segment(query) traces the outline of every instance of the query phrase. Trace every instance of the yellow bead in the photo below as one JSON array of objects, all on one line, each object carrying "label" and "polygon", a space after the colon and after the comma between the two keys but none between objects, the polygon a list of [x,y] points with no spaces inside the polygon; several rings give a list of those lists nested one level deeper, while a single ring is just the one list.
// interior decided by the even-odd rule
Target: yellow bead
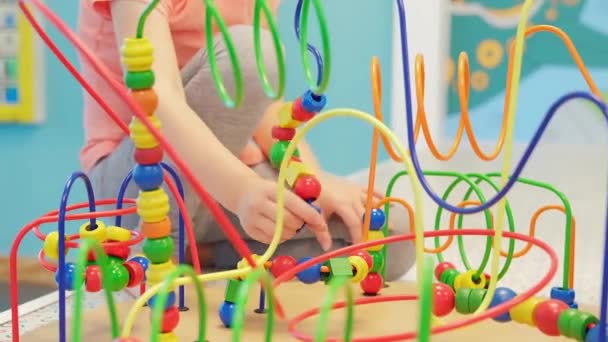
[{"label": "yellow bead", "polygon": [[462,282],[462,287],[473,289],[478,289],[485,288],[487,283],[487,278],[483,275],[479,277],[479,281],[477,283],[473,280],[474,276],[477,272],[477,270],[470,270],[462,274],[463,277]]},{"label": "yellow bead", "polygon": [[158,341],[161,342],[178,342],[178,339],[174,332],[169,332],[167,333],[163,333],[159,335],[159,337]]},{"label": "yellow bead", "polygon": [[314,174],[310,168],[305,164],[299,161],[290,161],[288,165],[287,170],[286,180],[289,186],[293,187],[297,179],[302,175],[312,175]]},{"label": "yellow bead", "polygon": [[128,38],[123,41],[121,49],[122,59],[122,63],[126,66],[127,71],[134,72],[146,71],[151,69],[154,59],[154,50],[152,45],[147,38]]},{"label": "yellow bead", "polygon": [[[130,137],[134,144],[136,148],[141,149],[151,149],[160,145],[156,138],[152,135],[144,124],[137,118],[134,116],[129,126],[130,132]],[[159,120],[154,114],[148,117],[151,121],[154,127],[160,130],[161,124]]]},{"label": "yellow bead", "polygon": [[128,230],[124,228],[115,226],[110,226],[108,227],[107,228],[107,240],[116,241],[122,242],[129,241],[131,237],[131,232]]},{"label": "yellow bead", "polygon": [[364,280],[366,276],[367,276],[369,272],[369,268],[367,262],[361,256],[355,255],[348,258],[348,259],[355,271],[352,280],[353,283],[358,283]]},{"label": "yellow bead", "polygon": [[[385,237],[383,231],[369,231],[368,234],[368,240],[371,241],[377,240],[386,238]],[[366,249],[369,251],[381,251],[384,246],[384,244],[380,244],[380,245],[373,246]]]},{"label": "yellow bead", "polygon": [[[153,286],[165,280],[169,274],[171,272],[175,269],[175,265],[172,260],[167,261],[167,262],[159,264],[150,263],[146,272],[146,279],[150,286]],[[171,284],[169,287],[170,291],[174,289],[175,285]]]},{"label": "yellow bead", "polygon": [[531,325],[529,326],[534,326],[533,313],[536,305],[543,301],[543,299],[534,297],[527,300],[512,308],[509,313],[512,320],[519,323],[526,324]]},{"label": "yellow bead", "polygon": [[465,278],[465,273],[462,273],[455,277],[453,285],[455,291],[466,286],[463,285]]},{"label": "yellow bead", "polygon": [[[59,234],[56,230],[47,234],[43,244],[43,250],[46,257],[53,260],[57,260],[59,251],[58,247],[59,243]],[[64,251],[64,255],[68,255],[68,250],[67,245]],[[65,240],[68,240],[67,236],[65,236]]]},{"label": "yellow bead", "polygon": [[91,222],[87,222],[81,225],[79,231],[80,239],[92,239],[100,243],[106,242],[107,238],[107,230],[105,224],[97,218],[96,223],[96,228],[91,230],[90,223]]},{"label": "yellow bead", "polygon": [[136,202],[137,206],[137,212],[144,222],[159,222],[166,218],[170,210],[169,198],[163,188],[160,188],[152,191],[140,191]]},{"label": "yellow bead", "polygon": [[303,123],[292,118],[292,102],[287,102],[283,104],[283,105],[279,110],[278,114],[279,116],[279,126],[282,128],[296,128],[303,124]]}]

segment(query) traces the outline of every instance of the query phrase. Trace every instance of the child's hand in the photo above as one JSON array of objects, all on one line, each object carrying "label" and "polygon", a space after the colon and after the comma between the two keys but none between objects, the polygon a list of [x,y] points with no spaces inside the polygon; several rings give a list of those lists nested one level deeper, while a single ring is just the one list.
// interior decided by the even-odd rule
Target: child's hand
[{"label": "child's hand", "polygon": [[[325,216],[328,217],[334,214],[338,214],[347,227],[354,244],[361,242],[362,235],[363,217],[365,213],[365,206],[367,198],[367,190],[359,185],[331,175],[325,174],[321,177],[322,193],[319,203]],[[372,200],[375,202],[383,198],[381,193],[374,191]]]},{"label": "child's hand", "polygon": [[[268,244],[273,238],[276,226],[277,202],[276,204],[277,183],[260,178],[254,180],[245,193],[239,204],[237,214],[246,233],[252,238],[260,242]],[[328,250],[331,246],[332,240],[326,223],[322,215],[307,203],[286,188],[284,204],[284,221],[281,242],[292,238],[304,223],[315,234],[323,249]]]}]

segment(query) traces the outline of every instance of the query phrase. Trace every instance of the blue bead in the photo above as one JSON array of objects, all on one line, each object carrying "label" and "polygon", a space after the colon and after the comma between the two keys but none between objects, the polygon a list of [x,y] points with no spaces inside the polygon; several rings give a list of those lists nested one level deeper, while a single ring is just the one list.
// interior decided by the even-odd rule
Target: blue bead
[{"label": "blue bead", "polygon": [[[169,292],[167,298],[166,296],[166,300],[164,308],[167,309],[171,308],[175,304],[176,300],[176,295],[174,291],[170,292]],[[157,295],[154,295],[149,299],[147,303],[149,307],[153,308],[154,306],[155,299]]]},{"label": "blue bead", "polygon": [[139,165],[139,164],[134,167],[132,175],[133,175],[133,180],[142,191],[149,191],[154,190],[158,188],[162,185],[163,181],[163,170],[161,164],[145,165]]},{"label": "blue bead", "polygon": [[[74,263],[68,262],[69,263],[65,263],[64,272],[64,280],[63,282],[67,291],[74,291],[75,271],[76,267]],[[60,284],[59,271],[58,269],[55,274],[55,278],[56,282],[58,285]]]},{"label": "blue bead", "polygon": [[[370,230],[381,230],[385,223],[385,215],[382,209],[373,208],[371,209],[370,226]],[[362,219],[365,220],[365,214],[364,214]]]},{"label": "blue bead", "polygon": [[129,260],[139,263],[143,268],[145,272],[148,268],[149,264],[149,260],[146,258],[142,256],[136,256],[132,258]]},{"label": "blue bead", "polygon": [[327,102],[325,95],[315,95],[309,90],[302,95],[302,107],[307,111],[311,113],[317,113],[321,111],[325,106]]},{"label": "blue bead", "polygon": [[[302,271],[297,274],[297,278],[302,282],[306,284],[313,284],[321,280],[321,264],[316,264]],[[298,264],[301,264],[313,258],[311,257],[304,257],[298,261]]]},{"label": "blue bead", "polygon": [[575,297],[575,291],[572,289],[566,289],[559,287],[554,287],[551,289],[551,293],[550,295],[551,299],[554,299],[559,300],[569,305],[574,303]]},{"label": "blue bead", "polygon": [[233,319],[235,310],[235,304],[227,301],[224,301],[220,307],[219,312],[220,320],[221,320],[225,327],[229,328],[232,324]]},{"label": "blue bead", "polygon": [[[600,332],[599,328],[599,324],[597,324],[597,325],[590,329],[586,334],[584,342],[598,342],[600,339],[599,332]],[[608,328],[607,326],[606,335],[606,340],[608,340]]]},{"label": "blue bead", "polygon": [[[512,290],[508,288],[501,287],[496,288],[494,296],[491,301],[489,307],[494,307],[502,304],[516,297],[516,293]],[[506,312],[502,314],[493,318],[496,322],[507,322],[511,321],[511,318],[509,312]]]}]

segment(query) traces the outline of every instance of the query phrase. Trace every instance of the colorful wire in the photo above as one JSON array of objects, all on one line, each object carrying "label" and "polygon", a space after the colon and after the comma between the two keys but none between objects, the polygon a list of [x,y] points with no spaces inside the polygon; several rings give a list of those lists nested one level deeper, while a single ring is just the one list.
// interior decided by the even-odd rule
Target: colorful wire
[{"label": "colorful wire", "polygon": [[[323,63],[323,59],[318,49],[312,44],[308,43],[307,46],[308,51],[312,54],[315,59],[317,72],[317,85],[321,84],[323,73],[324,68]],[[299,43],[301,39],[300,34],[300,23],[303,1],[304,0],[298,0],[295,11],[294,18],[294,30]]]},{"label": "colorful wire", "polygon": [[[299,24],[299,29],[300,53],[304,70],[310,89],[314,94],[319,95],[325,92],[329,84],[330,73],[331,69],[331,57],[328,26],[320,0],[302,0],[301,12],[301,18]],[[323,53],[323,67],[317,71],[322,74],[321,81],[315,80],[311,66],[306,53],[309,48],[308,39],[308,31],[309,9],[312,1],[318,20],[319,28]]]},{"label": "colorful wire", "polygon": [[[277,22],[268,5],[267,0],[255,0],[253,24],[254,32],[254,46],[256,62],[259,77],[262,83],[263,90],[270,99],[277,100],[283,96],[285,86],[286,73],[285,68],[285,55],[277,26]],[[276,92],[272,89],[264,63],[261,35],[261,12],[263,11],[271,33],[277,61],[278,85],[278,89]]]},{"label": "colorful wire", "polygon": [[243,331],[246,306],[250,291],[254,284],[261,282],[261,285],[269,295],[265,297],[268,299],[268,311],[266,314],[266,319],[265,336],[264,341],[268,342],[272,341],[273,331],[275,316],[275,300],[274,289],[272,286],[272,279],[269,273],[262,268],[250,272],[241,284],[235,305],[232,327],[233,332],[232,339],[233,342],[240,342]]}]

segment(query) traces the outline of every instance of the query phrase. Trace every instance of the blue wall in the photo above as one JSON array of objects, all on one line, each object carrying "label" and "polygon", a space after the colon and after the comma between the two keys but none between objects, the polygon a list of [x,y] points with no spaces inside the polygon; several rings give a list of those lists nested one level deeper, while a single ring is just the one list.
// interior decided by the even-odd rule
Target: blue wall
[{"label": "blue wall", "polygon": [[[77,83],[45,47],[47,78],[47,120],[43,125],[32,127],[9,125],[0,125],[0,154],[2,161],[0,172],[0,187],[4,194],[0,210],[3,219],[0,228],[4,235],[0,242],[0,254],[8,254],[11,244],[19,229],[28,222],[46,212],[57,208],[65,181],[70,174],[79,168],[78,153],[82,141],[81,122],[81,90]],[[369,83],[369,63],[374,54],[382,60],[385,83],[390,82],[391,30],[392,2],[383,2],[370,6],[367,0],[335,0],[324,3],[331,36],[333,62],[330,87],[327,93],[330,108],[349,107],[370,112],[372,108]],[[327,170],[339,174],[347,174],[365,167],[369,161],[371,129],[364,124],[353,119],[339,118],[320,125],[311,131],[309,139],[322,164]],[[280,23],[287,52],[288,64],[288,78],[287,99],[301,95],[306,86],[293,27],[293,15],[296,1],[285,1],[280,10]],[[45,2],[72,27],[76,26],[77,6],[73,0],[68,7],[63,0],[53,0]],[[20,249],[20,255],[35,255],[42,245],[36,238],[28,237]],[[68,55],[72,61],[77,62],[76,55],[66,42],[54,30],[49,29],[53,38]],[[81,184],[77,184],[69,202],[83,201],[84,195]],[[384,95],[384,112],[388,113],[390,93]],[[316,20],[313,16],[311,23],[315,28],[311,37],[312,41],[317,37]],[[45,232],[56,230],[56,226],[48,225],[42,227]]]}]

